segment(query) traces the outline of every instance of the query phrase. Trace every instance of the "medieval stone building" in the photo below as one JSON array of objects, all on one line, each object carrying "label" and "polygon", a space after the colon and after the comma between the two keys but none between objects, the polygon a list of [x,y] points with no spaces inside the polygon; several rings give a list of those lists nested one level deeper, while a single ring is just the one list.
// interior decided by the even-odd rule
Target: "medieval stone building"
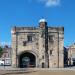
[{"label": "medieval stone building", "polygon": [[39,26],[37,27],[14,27],[11,32],[12,34],[12,66],[15,67],[25,68],[27,67],[32,68],[30,67],[43,68],[55,68],[64,67],[64,49],[63,44],[64,40],[63,42],[64,38],[64,28],[62,27],[48,27],[47,22],[45,19],[41,19],[39,22]]}]

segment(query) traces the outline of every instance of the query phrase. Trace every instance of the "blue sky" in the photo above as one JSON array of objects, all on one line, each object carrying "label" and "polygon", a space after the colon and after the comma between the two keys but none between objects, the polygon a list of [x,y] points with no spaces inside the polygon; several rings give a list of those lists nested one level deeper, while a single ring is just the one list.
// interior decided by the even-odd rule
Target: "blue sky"
[{"label": "blue sky", "polygon": [[65,31],[64,32],[64,45],[67,46],[75,42],[75,0],[0,0],[0,42],[11,42],[11,28],[14,26],[38,26],[38,22],[40,18],[45,18],[48,22],[48,26],[64,26]]}]

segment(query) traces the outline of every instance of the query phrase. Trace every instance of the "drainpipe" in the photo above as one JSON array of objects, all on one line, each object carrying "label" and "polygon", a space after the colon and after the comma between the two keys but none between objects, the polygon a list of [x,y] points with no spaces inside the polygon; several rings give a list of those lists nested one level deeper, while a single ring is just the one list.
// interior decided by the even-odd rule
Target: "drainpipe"
[{"label": "drainpipe", "polygon": [[[17,36],[18,33],[17,32],[15,33],[16,37],[16,67],[18,67],[17,62],[18,64],[17,59],[18,59],[17,55],[18,43],[18,34]],[[15,26],[15,30],[16,32],[16,28]]]},{"label": "drainpipe", "polygon": [[58,30],[58,69],[59,67],[59,28]]},{"label": "drainpipe", "polygon": [[59,67],[59,31],[58,33],[58,69]]},{"label": "drainpipe", "polygon": [[47,68],[49,68],[49,61],[48,48],[48,26],[46,26],[45,29],[45,58],[47,61],[46,60],[47,64]]}]

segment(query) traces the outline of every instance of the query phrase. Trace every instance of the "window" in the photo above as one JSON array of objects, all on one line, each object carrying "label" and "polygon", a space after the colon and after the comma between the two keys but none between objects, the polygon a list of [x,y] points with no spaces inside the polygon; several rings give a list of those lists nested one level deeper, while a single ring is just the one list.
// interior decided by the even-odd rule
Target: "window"
[{"label": "window", "polygon": [[29,35],[27,36],[28,42],[32,42],[32,36]]},{"label": "window", "polygon": [[49,42],[53,42],[53,35],[49,35]]},{"label": "window", "polygon": [[43,46],[44,47],[45,47],[44,43]]},{"label": "window", "polygon": [[52,50],[50,50],[50,55],[52,55]]},{"label": "window", "polygon": [[8,56],[9,58],[9,53]]},{"label": "window", "polygon": [[23,46],[26,46],[26,41],[23,41]]},{"label": "window", "polygon": [[44,56],[42,56],[42,59],[44,59]]},{"label": "window", "polygon": [[38,45],[38,42],[35,44]]}]

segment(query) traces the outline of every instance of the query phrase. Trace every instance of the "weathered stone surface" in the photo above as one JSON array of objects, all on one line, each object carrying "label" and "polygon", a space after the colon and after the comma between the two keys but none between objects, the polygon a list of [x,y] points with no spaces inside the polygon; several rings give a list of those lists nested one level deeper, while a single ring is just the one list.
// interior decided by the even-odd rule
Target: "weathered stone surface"
[{"label": "weathered stone surface", "polygon": [[[63,47],[64,35],[64,28],[62,27],[48,27],[48,44],[47,42],[48,46],[48,54],[45,53],[45,47],[46,43],[45,39],[45,35],[46,34],[42,33],[42,29],[44,28],[29,27],[16,27],[15,29],[15,33],[12,33],[12,65],[13,67],[17,67],[19,64],[19,59],[18,57],[23,53],[28,52],[33,54],[36,58],[36,67],[43,67],[43,63],[45,68],[50,67],[48,68],[59,67],[64,67],[64,51]],[[28,42],[28,37],[27,37],[28,35],[32,36],[32,41],[30,42]],[[25,41],[26,45],[24,47],[23,45],[23,41]],[[41,23],[38,25],[41,25],[46,26],[42,24],[47,24],[45,23]],[[51,51],[49,50],[52,50],[52,53],[50,53]],[[13,27],[12,32],[14,29]],[[42,34],[43,36],[43,37],[41,36]],[[47,55],[49,56],[46,56]]]}]

